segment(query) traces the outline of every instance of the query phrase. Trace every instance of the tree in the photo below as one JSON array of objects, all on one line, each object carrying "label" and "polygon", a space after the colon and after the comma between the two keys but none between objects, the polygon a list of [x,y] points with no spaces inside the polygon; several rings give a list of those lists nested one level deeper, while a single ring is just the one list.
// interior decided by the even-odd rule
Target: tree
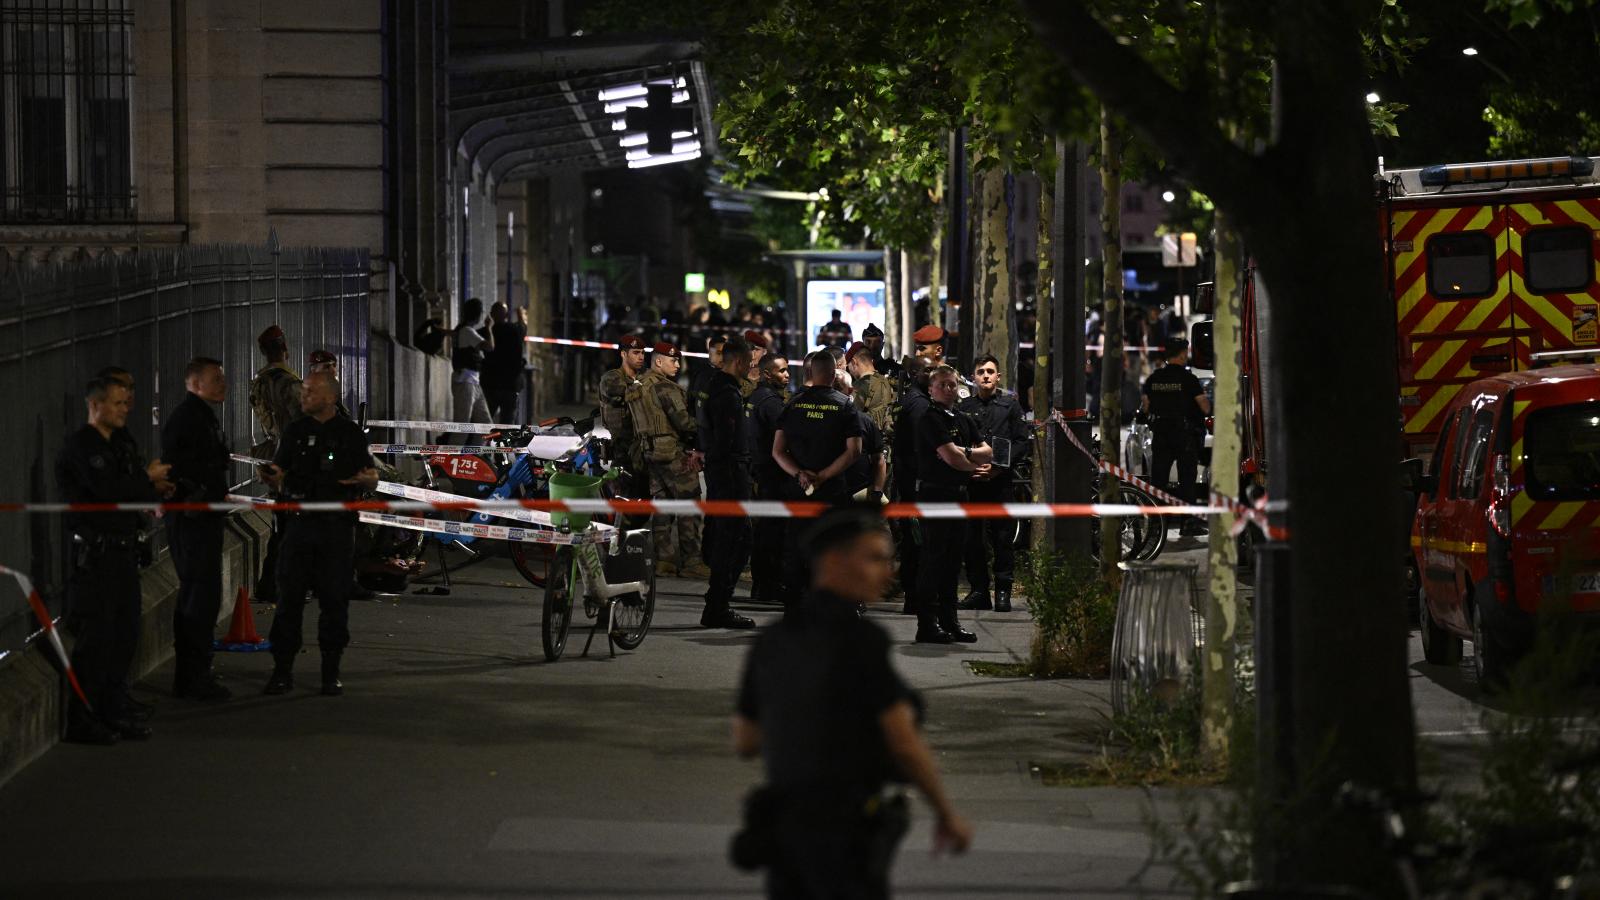
[{"label": "tree", "polygon": [[[1380,12],[1373,1],[1320,0],[1264,5],[1244,0],[1234,5],[1264,26],[1245,38],[1269,46],[1274,60],[1273,128],[1263,148],[1246,151],[1217,123],[1247,113],[1216,95],[1174,81],[1116,35],[1082,0],[1022,0],[1043,39],[1065,66],[1237,223],[1269,288],[1274,393],[1275,497],[1293,504],[1274,518],[1292,530],[1286,561],[1290,594],[1260,599],[1288,616],[1286,672],[1266,672],[1262,690],[1287,703],[1285,714],[1266,717],[1267,745],[1281,752],[1262,761],[1267,794],[1293,822],[1326,821],[1316,842],[1295,830],[1259,835],[1266,878],[1293,872],[1299,880],[1386,882],[1382,857],[1365,820],[1331,812],[1333,791],[1345,779],[1382,788],[1408,788],[1415,780],[1410,704],[1405,674],[1407,633],[1400,602],[1402,534],[1390,511],[1400,488],[1393,450],[1398,409],[1392,325],[1381,287],[1382,258],[1371,181],[1375,155],[1364,98],[1366,63],[1362,27]],[[1125,21],[1113,27],[1125,32],[1139,26]]]}]

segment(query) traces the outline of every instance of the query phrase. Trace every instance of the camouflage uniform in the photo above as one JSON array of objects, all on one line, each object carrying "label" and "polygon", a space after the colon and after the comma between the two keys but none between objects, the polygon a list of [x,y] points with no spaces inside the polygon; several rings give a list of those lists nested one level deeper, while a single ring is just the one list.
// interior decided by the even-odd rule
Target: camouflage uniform
[{"label": "camouflage uniform", "polygon": [[[696,448],[696,423],[687,412],[687,392],[675,381],[655,370],[650,370],[628,392],[628,408],[633,417],[638,451],[648,469],[650,494],[653,499],[698,499],[700,495],[699,477],[689,466],[688,453]],[[700,556],[701,520],[694,516],[655,516],[652,521],[657,561],[666,562],[675,573],[693,564]]]},{"label": "camouflage uniform", "polygon": [[279,438],[287,425],[302,414],[300,404],[302,378],[285,363],[280,361],[268,364],[259,370],[250,382],[249,401],[253,412],[264,433],[263,439],[252,446],[252,456],[271,460],[275,455]]},{"label": "camouflage uniform", "polygon": [[638,383],[638,379],[629,376],[620,367],[604,372],[599,383],[600,414],[602,423],[611,433],[613,461],[638,471],[640,466],[636,445],[633,421],[628,409],[626,395],[628,387]]}]

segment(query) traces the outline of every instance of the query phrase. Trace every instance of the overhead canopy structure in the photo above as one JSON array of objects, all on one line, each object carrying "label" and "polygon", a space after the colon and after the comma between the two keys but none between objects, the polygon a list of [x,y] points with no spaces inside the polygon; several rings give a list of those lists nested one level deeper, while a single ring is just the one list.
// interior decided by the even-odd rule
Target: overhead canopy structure
[{"label": "overhead canopy structure", "polygon": [[[478,173],[500,183],[537,177],[561,171],[582,171],[647,165],[691,159],[711,150],[714,142],[710,111],[710,91],[697,42],[651,38],[569,37],[515,45],[483,47],[453,56],[450,65],[449,120],[453,145]],[[661,124],[670,135],[671,152],[652,152],[647,146],[646,123]]]}]

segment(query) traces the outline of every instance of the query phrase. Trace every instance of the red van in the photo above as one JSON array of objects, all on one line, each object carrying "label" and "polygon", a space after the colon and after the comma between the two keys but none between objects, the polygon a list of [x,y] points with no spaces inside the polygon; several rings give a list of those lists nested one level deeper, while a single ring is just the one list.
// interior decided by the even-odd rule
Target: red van
[{"label": "red van", "polygon": [[1466,385],[1448,408],[1427,472],[1411,479],[1421,495],[1413,523],[1411,541],[1420,578],[1419,617],[1426,660],[1437,665],[1459,663],[1464,638],[1474,642],[1475,667],[1481,684],[1494,684],[1534,640],[1534,613],[1558,600],[1580,616],[1600,618],[1600,395],[1600,366],[1585,365],[1524,371],[1483,378]]}]

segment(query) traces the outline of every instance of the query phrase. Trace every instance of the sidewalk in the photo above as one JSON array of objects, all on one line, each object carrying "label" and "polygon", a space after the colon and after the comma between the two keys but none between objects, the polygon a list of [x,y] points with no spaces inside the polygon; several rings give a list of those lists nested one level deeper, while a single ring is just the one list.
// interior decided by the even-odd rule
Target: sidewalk
[{"label": "sidewalk", "polygon": [[[501,559],[461,571],[451,597],[408,595],[354,605],[344,698],[315,694],[315,656],[301,657],[301,687],[285,698],[259,695],[271,662],[264,654],[223,654],[218,665],[237,697],[221,707],[181,704],[158,693],[171,674],[158,670],[137,692],[159,704],[153,741],[100,748],[62,745],[0,789],[0,842],[7,860],[4,897],[456,897],[759,896],[760,881],[729,868],[724,855],[744,793],[760,779],[759,766],[732,758],[727,738],[735,684],[753,632],[706,631],[697,627],[702,584],[664,579],[652,632],[638,651],[608,659],[603,649],[580,658],[585,631],[575,628],[565,660],[544,665],[538,649],[540,597]],[[921,807],[894,874],[899,896],[1127,896],[1148,852],[1142,790],[1045,788],[1030,770],[1034,761],[1060,762],[1094,752],[1092,733],[1107,698],[1105,683],[984,678],[970,673],[964,659],[1003,661],[1024,655],[1032,628],[1025,613],[965,615],[981,642],[952,648],[911,645],[914,621],[885,609],[871,615],[895,635],[894,662],[928,701],[929,735],[957,806],[978,825],[977,843],[969,856],[930,862],[927,813]],[[777,619],[776,609],[743,607],[764,624]]]}]

